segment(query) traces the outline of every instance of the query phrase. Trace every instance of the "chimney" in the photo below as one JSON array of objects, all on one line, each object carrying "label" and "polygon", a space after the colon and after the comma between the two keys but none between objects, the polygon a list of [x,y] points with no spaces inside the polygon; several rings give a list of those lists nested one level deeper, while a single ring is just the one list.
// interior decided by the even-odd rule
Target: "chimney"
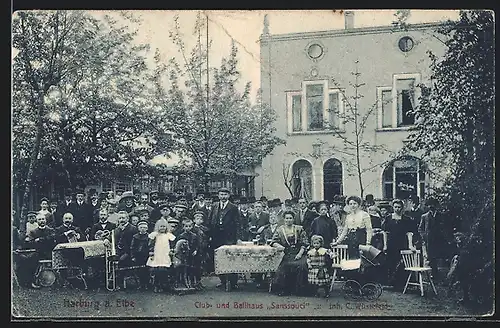
[{"label": "chimney", "polygon": [[354,12],[352,11],[346,11],[344,12],[345,24],[345,30],[354,28]]}]

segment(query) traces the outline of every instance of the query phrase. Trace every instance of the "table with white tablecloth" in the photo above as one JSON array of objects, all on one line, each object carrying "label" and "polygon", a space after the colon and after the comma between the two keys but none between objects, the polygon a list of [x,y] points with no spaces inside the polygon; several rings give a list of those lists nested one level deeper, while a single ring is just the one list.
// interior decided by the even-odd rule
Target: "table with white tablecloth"
[{"label": "table with white tablecloth", "polygon": [[276,272],[283,258],[284,254],[282,250],[266,245],[224,245],[215,250],[214,255],[215,275],[235,273],[238,274],[248,274],[252,273],[259,274],[267,274],[271,275]]}]

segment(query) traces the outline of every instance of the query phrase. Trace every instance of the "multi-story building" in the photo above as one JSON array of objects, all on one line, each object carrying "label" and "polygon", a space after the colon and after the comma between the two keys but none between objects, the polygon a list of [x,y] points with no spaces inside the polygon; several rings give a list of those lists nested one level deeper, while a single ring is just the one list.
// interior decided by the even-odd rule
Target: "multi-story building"
[{"label": "multi-story building", "polygon": [[422,198],[433,181],[429,173],[432,169],[429,163],[424,163],[414,154],[400,154],[404,141],[415,122],[414,108],[418,107],[420,83],[428,84],[430,80],[430,60],[427,52],[431,51],[438,56],[444,54],[444,45],[436,36],[435,30],[438,25],[429,23],[413,25],[405,30],[391,26],[355,28],[353,23],[354,17],[352,12],[345,12],[345,29],[326,31],[270,35],[266,21],[260,41],[261,47],[261,86],[264,98],[277,112],[276,128],[278,136],[286,140],[286,145],[277,147],[256,170],[258,176],[255,180],[256,195],[283,199],[302,196],[315,200],[332,198],[336,194],[361,195],[357,161],[359,159],[364,195],[372,194],[379,199],[405,198],[412,193]]}]

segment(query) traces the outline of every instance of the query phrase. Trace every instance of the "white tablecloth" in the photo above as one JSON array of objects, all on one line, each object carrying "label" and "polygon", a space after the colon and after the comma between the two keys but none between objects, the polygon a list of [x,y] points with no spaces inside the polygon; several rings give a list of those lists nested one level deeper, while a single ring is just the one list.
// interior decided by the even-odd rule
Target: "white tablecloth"
[{"label": "white tablecloth", "polygon": [[276,272],[277,269],[284,255],[283,251],[267,245],[225,245],[216,249],[214,254],[215,270],[215,274],[238,273],[259,273]]}]

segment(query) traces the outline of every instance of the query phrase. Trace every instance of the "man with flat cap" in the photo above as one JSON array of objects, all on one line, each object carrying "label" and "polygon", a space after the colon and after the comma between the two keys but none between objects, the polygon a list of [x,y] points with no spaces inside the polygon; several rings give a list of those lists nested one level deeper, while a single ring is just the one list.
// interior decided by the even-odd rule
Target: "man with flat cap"
[{"label": "man with flat cap", "polygon": [[[219,201],[213,205],[209,215],[209,219],[211,243],[211,249],[214,250],[223,245],[234,245],[240,242],[240,228],[239,230],[240,221],[238,207],[230,202],[229,203],[230,191],[226,188],[221,188],[218,192]],[[225,286],[228,281],[232,288],[237,287],[238,274],[228,274],[226,275],[218,275],[221,282],[217,287]]]}]

